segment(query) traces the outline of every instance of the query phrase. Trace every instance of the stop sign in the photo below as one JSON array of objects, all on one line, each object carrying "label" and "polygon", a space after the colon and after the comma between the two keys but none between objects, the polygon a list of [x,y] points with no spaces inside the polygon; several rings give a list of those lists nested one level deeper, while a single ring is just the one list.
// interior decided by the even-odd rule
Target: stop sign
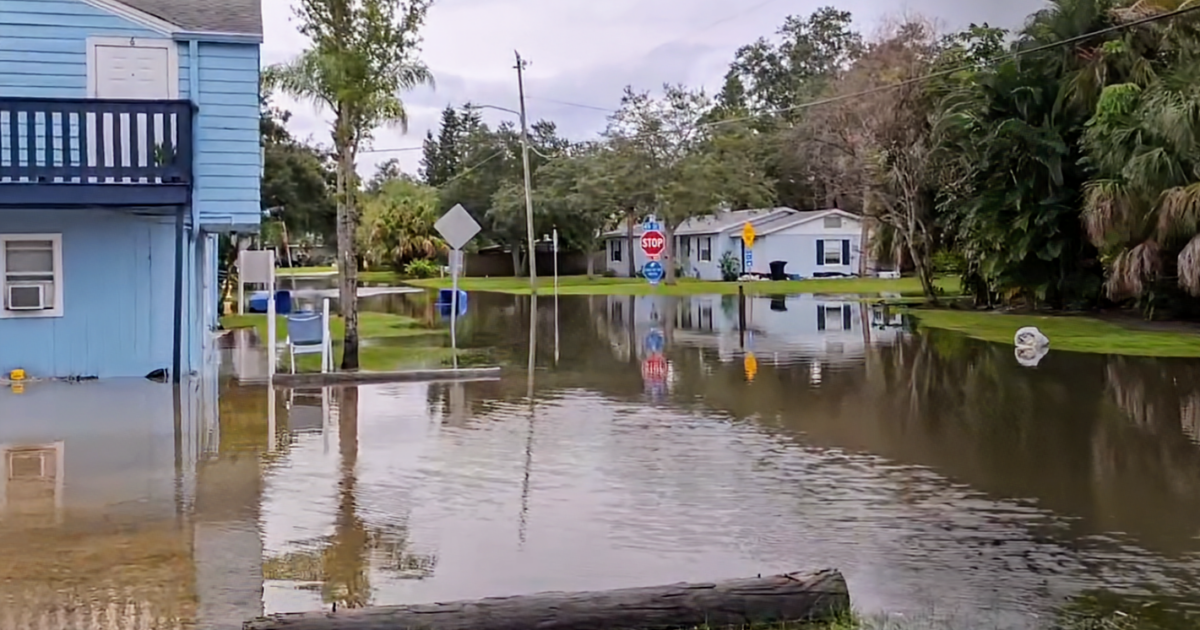
[{"label": "stop sign", "polygon": [[650,230],[643,233],[640,240],[640,246],[647,257],[651,259],[655,259],[659,257],[665,249],[666,241],[662,232],[655,230]]},{"label": "stop sign", "polygon": [[662,354],[655,353],[646,358],[643,362],[642,367],[642,375],[644,380],[649,384],[655,384],[665,382],[668,375],[668,364],[665,358]]}]

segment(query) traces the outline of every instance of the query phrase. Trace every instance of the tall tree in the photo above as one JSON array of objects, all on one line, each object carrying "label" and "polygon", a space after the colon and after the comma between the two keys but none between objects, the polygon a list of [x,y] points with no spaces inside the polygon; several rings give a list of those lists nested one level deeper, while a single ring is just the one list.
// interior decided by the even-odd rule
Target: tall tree
[{"label": "tall tree", "polygon": [[380,126],[396,125],[406,132],[408,117],[400,94],[417,86],[434,83],[432,75],[419,58],[420,32],[431,0],[300,0],[296,13],[300,20],[300,30],[310,41],[310,46],[292,61],[269,67],[263,76],[267,85],[333,112],[332,139],[337,158],[339,305],[345,324],[342,369],[356,369],[359,365],[356,237],[358,228],[356,160],[360,149]]},{"label": "tall tree", "polygon": [[288,111],[272,107],[264,95],[260,124],[261,138],[264,156],[264,168],[261,186],[261,204],[263,210],[276,209],[278,218],[286,223],[289,234],[310,236],[332,242],[336,229],[336,201],[335,196],[336,176],[333,156],[329,151],[298,140],[288,132],[286,125],[291,115]]},{"label": "tall tree", "polygon": [[627,198],[640,204],[640,214],[657,216],[663,225],[667,243],[663,257],[666,269],[665,283],[674,285],[676,278],[674,240],[675,230],[686,220],[730,207],[734,200],[770,198],[770,181],[761,165],[747,149],[751,133],[735,124],[717,125],[709,122],[708,117],[713,108],[712,100],[702,91],[692,91],[680,86],[665,85],[662,97],[626,88],[620,109],[611,116],[605,135],[625,175],[643,188]]}]

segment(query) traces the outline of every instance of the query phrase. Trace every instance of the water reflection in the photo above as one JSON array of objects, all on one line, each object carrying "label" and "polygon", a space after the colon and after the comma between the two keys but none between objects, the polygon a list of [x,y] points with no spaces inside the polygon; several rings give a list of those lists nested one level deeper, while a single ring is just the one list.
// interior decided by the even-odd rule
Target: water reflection
[{"label": "water reflection", "polygon": [[[1029,627],[1033,618],[1095,610],[1131,610],[1151,601],[1164,627],[1176,627],[1200,594],[1200,363],[1050,353],[1035,370],[1022,367],[1009,349],[945,334],[911,335],[887,309],[810,296],[753,298],[740,327],[737,303],[728,298],[580,297],[535,300],[505,295],[472,295],[458,343],[486,349],[507,368],[499,381],[268,392],[265,386],[222,380],[218,402],[201,386],[187,392],[176,411],[170,387],[153,383],[33,384],[20,396],[0,390],[0,441],[5,473],[0,493],[0,628],[65,627],[234,628],[262,611],[310,610],[487,596],[551,589],[593,589],[834,565],[847,573],[857,605],[867,610],[961,614],[992,627]],[[407,313],[423,313],[430,303],[424,295],[405,297]]]}]

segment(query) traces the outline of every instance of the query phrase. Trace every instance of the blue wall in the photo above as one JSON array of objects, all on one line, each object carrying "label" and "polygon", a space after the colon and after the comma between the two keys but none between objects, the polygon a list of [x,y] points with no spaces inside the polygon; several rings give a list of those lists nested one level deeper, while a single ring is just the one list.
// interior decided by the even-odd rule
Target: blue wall
[{"label": "blue wall", "polygon": [[[137,216],[115,211],[77,210],[0,211],[0,233],[62,233],[63,246],[64,316],[56,318],[0,318],[0,373],[21,367],[34,376],[143,376],[155,369],[172,367],[174,295],[174,221],[170,218]],[[192,268],[185,275],[185,296],[192,325],[185,327],[186,363],[195,369],[200,358],[199,349],[205,333],[199,322],[200,297]],[[185,260],[194,260],[196,253],[192,247]]]},{"label": "blue wall", "polygon": [[202,228],[215,230],[227,229],[229,225],[258,225],[261,219],[260,200],[261,153],[259,123],[259,47],[255,45],[199,43],[198,94],[191,97],[200,105],[197,137],[195,205]]},{"label": "blue wall", "polygon": [[[259,45],[199,42],[197,65],[194,70],[188,42],[178,43],[180,97],[193,100],[200,106],[196,137],[194,209],[203,228],[215,230],[228,229],[230,225],[254,226],[260,222],[260,189],[261,153],[259,137]],[[3,0],[0,4],[0,96],[54,98],[87,98],[87,37],[127,37],[162,39],[169,37],[75,0]],[[191,90],[195,74],[197,91]]]}]

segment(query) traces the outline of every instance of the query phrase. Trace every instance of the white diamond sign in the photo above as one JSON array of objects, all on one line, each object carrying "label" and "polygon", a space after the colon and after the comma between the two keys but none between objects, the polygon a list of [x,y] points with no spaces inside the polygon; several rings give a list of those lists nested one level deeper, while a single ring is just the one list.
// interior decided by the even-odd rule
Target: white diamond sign
[{"label": "white diamond sign", "polygon": [[455,250],[462,249],[481,229],[480,225],[474,220],[466,209],[461,204],[457,204],[436,222],[434,226],[445,239],[448,245]]}]

